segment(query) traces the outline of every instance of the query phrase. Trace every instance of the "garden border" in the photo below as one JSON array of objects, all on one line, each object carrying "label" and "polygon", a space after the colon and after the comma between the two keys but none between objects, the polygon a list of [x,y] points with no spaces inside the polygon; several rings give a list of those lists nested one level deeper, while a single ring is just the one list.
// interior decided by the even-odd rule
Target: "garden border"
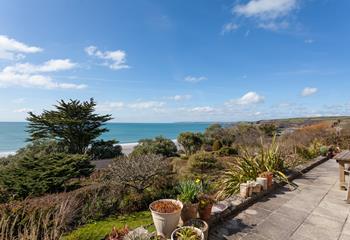
[{"label": "garden border", "polygon": [[[245,199],[239,196],[238,194],[219,202],[224,204],[229,207],[225,210],[212,215],[209,224],[211,226],[218,223],[223,221],[230,216],[235,216],[252,205],[257,202],[265,196],[270,194],[280,187],[286,184],[274,183],[271,189],[254,195],[254,196],[246,198]],[[287,176],[288,180],[291,181],[295,179],[314,168],[323,163],[329,160],[331,158],[320,156],[318,157],[298,166],[290,172]]]}]

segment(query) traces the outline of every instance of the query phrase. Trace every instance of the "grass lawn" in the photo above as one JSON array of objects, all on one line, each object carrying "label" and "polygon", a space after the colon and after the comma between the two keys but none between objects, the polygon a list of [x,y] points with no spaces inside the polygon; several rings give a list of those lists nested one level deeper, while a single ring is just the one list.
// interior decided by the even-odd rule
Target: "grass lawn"
[{"label": "grass lawn", "polygon": [[[142,211],[144,212],[139,212],[123,216],[116,217],[112,217],[99,221],[98,221],[82,226],[68,234],[63,237],[62,240],[100,240],[104,238],[110,232],[114,226],[117,227],[122,227],[126,225],[131,229],[142,226],[146,226],[152,223],[152,219],[150,211]],[[146,228],[150,231],[154,231],[154,226]]]}]

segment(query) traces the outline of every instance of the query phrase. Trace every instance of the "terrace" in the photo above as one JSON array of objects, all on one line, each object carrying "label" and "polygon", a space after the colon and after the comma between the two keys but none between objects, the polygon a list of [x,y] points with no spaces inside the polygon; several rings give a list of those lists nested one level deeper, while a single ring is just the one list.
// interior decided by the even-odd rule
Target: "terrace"
[{"label": "terrace", "polygon": [[293,182],[297,187],[292,191],[285,187],[279,188],[239,214],[235,216],[228,217],[222,222],[211,228],[209,240],[223,239],[238,240],[238,239],[247,240],[251,239],[258,240],[278,240],[282,239],[309,240],[333,240],[337,239],[341,240],[350,239],[350,205],[345,202],[346,192],[339,189],[338,166],[336,161],[331,159],[316,167],[299,178],[295,179]]}]

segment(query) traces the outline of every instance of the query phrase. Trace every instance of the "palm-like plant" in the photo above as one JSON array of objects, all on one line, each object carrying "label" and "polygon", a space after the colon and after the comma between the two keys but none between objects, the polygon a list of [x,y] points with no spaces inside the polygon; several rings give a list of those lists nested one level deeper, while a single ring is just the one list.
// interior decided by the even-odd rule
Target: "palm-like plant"
[{"label": "palm-like plant", "polygon": [[278,144],[276,143],[276,139],[274,136],[272,143],[266,146],[265,147],[262,140],[258,153],[253,153],[246,148],[241,148],[240,155],[236,158],[236,162],[225,172],[223,177],[220,182],[221,190],[219,193],[220,196],[229,196],[239,191],[240,184],[245,182],[249,180],[255,180],[261,173],[266,172],[272,172],[276,178],[280,181],[288,182],[287,176],[283,173],[286,169],[281,153],[280,153]]}]

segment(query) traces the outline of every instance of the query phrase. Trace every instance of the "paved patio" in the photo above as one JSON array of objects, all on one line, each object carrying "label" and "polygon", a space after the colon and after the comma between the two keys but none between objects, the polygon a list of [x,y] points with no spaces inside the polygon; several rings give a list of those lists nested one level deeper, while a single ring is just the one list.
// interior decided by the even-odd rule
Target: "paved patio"
[{"label": "paved patio", "polygon": [[277,190],[235,217],[230,218],[211,229],[209,240],[229,239],[230,240],[283,240],[287,239],[294,240],[350,240],[350,204],[345,203],[346,192],[339,190],[338,164],[334,160],[330,160],[309,171],[301,177],[293,181],[298,186],[296,190],[290,191],[287,186]]}]

